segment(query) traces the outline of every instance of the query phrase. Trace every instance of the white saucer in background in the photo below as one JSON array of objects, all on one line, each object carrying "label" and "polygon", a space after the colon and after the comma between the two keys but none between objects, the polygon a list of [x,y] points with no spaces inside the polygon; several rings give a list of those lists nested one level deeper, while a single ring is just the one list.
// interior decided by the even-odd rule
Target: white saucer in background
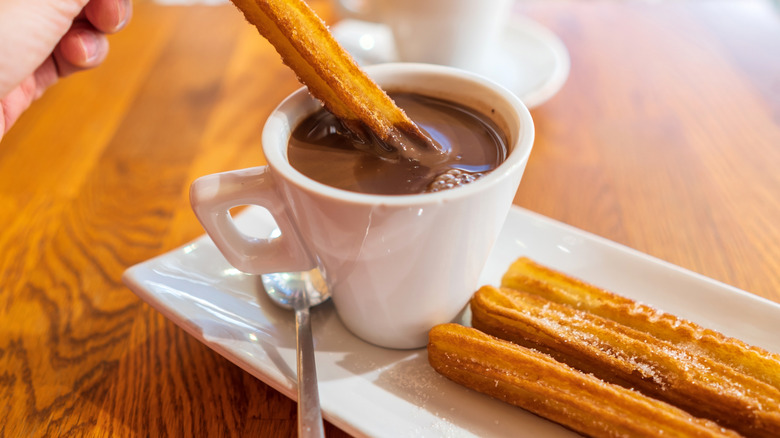
[{"label": "white saucer in background", "polygon": [[362,66],[398,61],[394,45],[392,33],[388,26],[376,23],[350,19],[345,19],[330,27],[330,31],[334,37],[354,58]]},{"label": "white saucer in background", "polygon": [[[570,59],[566,47],[554,33],[535,21],[521,17],[513,17],[503,31],[497,52],[493,56],[489,66],[479,73],[506,87],[514,93],[530,108],[540,105],[556,94],[568,78],[570,67]],[[335,38],[362,65],[366,65],[398,61],[391,32],[387,26],[355,20],[342,20],[330,29]]]}]

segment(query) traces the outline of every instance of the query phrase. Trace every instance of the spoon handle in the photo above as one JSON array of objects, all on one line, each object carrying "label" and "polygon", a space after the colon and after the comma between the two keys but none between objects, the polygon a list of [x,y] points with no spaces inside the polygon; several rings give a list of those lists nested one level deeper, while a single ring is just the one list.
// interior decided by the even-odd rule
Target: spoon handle
[{"label": "spoon handle", "polygon": [[298,382],[298,434],[299,438],[310,437],[324,437],[324,432],[318,390],[314,352],[309,308],[296,309],[297,368]]}]

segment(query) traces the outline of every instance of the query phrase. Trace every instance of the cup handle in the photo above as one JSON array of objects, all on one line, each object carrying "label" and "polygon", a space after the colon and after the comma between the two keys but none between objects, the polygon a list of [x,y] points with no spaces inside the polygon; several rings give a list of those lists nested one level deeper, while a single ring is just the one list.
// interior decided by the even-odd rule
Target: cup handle
[{"label": "cup handle", "polygon": [[[278,272],[308,271],[316,266],[308,252],[303,245],[289,216],[283,200],[279,195],[276,184],[267,166],[232,171],[204,176],[193,182],[190,189],[190,201],[195,214],[207,233],[231,265],[244,272],[255,274],[262,274]],[[251,237],[240,231],[235,224],[229,210],[235,207],[245,205],[256,205],[268,209],[281,232],[281,236],[265,238]]]}]

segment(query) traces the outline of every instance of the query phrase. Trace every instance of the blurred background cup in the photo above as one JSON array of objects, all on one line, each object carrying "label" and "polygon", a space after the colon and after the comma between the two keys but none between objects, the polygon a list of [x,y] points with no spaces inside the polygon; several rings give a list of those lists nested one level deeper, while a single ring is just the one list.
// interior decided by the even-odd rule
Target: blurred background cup
[{"label": "blurred background cup", "polygon": [[335,0],[337,10],[341,18],[374,22],[386,25],[392,33],[399,61],[439,64],[482,73],[487,67],[488,62],[498,46],[501,32],[510,16],[513,0]]}]

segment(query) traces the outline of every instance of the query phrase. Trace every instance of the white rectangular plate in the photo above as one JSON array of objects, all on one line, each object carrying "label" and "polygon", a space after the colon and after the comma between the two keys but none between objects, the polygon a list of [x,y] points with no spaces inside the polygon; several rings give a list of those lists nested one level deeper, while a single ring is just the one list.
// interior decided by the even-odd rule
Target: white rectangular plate
[{"label": "white rectangular plate", "polygon": [[[317,367],[324,418],[353,435],[400,437],[423,436],[505,436],[568,437],[577,435],[553,423],[450,382],[429,368],[425,349],[403,351],[383,349],[360,341],[343,327],[330,302],[312,310]],[[522,255],[590,282],[774,352],[780,352],[780,305],[723,284],[515,206],[511,211],[481,278],[481,284],[497,284],[511,262]],[[294,315],[277,307],[267,298],[257,277],[238,272],[226,262],[206,235],[188,245],[127,269],[123,280],[139,296],[193,336],[234,363],[291,398],[296,399]],[[276,227],[265,210],[250,207],[236,218],[240,228],[251,235],[268,236]]]}]

